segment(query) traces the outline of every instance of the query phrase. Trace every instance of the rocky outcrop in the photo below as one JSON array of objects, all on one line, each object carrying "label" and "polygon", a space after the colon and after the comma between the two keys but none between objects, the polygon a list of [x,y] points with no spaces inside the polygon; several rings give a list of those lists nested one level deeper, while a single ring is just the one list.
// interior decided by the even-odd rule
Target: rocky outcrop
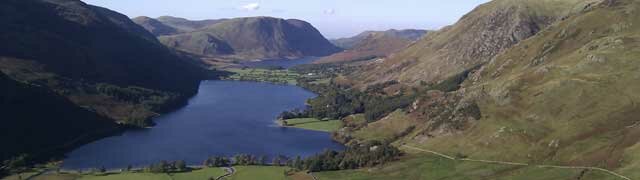
[{"label": "rocky outcrop", "polygon": [[433,33],[407,48],[386,59],[372,63],[354,77],[364,82],[371,84],[395,80],[414,85],[421,81],[429,83],[436,83],[479,64],[486,63],[498,54],[518,43],[530,37],[551,24],[573,12],[576,6],[583,3],[576,0],[567,1],[563,0],[530,1],[516,0],[497,0],[481,5],[463,17],[455,24]]}]

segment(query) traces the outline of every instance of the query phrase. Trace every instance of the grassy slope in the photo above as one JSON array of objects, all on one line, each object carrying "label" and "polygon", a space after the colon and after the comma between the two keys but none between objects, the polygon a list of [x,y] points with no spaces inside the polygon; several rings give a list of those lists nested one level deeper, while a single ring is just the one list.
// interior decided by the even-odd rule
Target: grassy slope
[{"label": "grassy slope", "polygon": [[330,132],[337,131],[341,126],[342,128],[342,122],[339,120],[328,120],[324,121],[313,118],[301,118],[297,119],[287,119],[288,126],[293,127],[311,130]]},{"label": "grassy slope", "polygon": [[401,133],[416,124],[415,120],[407,116],[406,112],[399,110],[394,112],[382,119],[373,123],[368,124],[367,126],[355,132],[353,135],[355,138],[367,140],[378,140],[391,139],[395,136]]},{"label": "grassy slope", "polygon": [[[636,83],[640,77],[638,60],[640,43],[640,2],[621,0],[610,7],[606,6],[593,7],[580,15],[571,16],[499,55],[464,84],[463,91],[464,103],[477,102],[482,115],[480,120],[470,122],[464,131],[416,131],[400,141],[453,155],[459,153],[478,159],[503,160],[539,164],[549,164],[583,166],[595,166],[614,170],[633,179],[640,178],[637,169],[640,165],[638,161],[640,130],[636,103],[640,98],[636,93],[640,88]],[[550,169],[525,168],[514,171],[518,173],[497,176],[506,179],[570,179],[578,177],[576,173]],[[585,179],[605,179],[614,177],[601,174],[588,175]],[[333,172],[338,179],[350,177],[351,171]],[[368,174],[388,178],[390,173]],[[430,124],[429,119],[423,119],[421,124]],[[455,172],[440,172],[446,175]]]},{"label": "grassy slope", "polygon": [[455,24],[431,33],[426,37],[382,61],[372,63],[362,71],[354,74],[359,83],[374,84],[394,80],[409,84],[417,84],[421,81],[430,82],[437,82],[476,66],[478,64],[486,62],[504,50],[531,36],[548,25],[566,14],[582,0],[494,0],[478,7],[463,17]]},{"label": "grassy slope", "polygon": [[637,70],[640,44],[640,25],[634,22],[640,21],[640,2],[620,1],[618,6],[596,8],[581,15],[571,17],[553,26],[534,37],[521,43],[498,57],[484,68],[477,76],[479,80],[474,82],[467,82],[466,97],[477,101],[483,117],[461,133],[448,134],[433,138],[428,138],[419,134],[412,134],[417,138],[405,139],[428,149],[433,149],[451,154],[460,153],[468,155],[474,158],[582,166],[595,166],[610,169],[614,169],[633,178],[640,178],[638,174],[628,170],[638,166],[637,158],[632,154],[638,152],[637,145],[640,134],[640,128],[633,125],[638,123],[636,103],[640,98],[635,92],[640,90],[636,82],[640,76]]}]

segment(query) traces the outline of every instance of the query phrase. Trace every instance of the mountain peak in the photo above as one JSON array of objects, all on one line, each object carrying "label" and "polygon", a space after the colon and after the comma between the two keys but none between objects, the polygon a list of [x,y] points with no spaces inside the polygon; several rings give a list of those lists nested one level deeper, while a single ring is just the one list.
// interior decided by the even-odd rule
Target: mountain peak
[{"label": "mountain peak", "polygon": [[[218,56],[223,55],[227,58],[240,59],[246,60],[251,59],[297,58],[308,56],[325,56],[336,52],[340,50],[323,37],[318,30],[305,21],[293,19],[284,19],[265,16],[257,17],[245,17],[222,20],[208,26],[186,33],[160,37],[161,41],[170,47],[183,51],[203,56]],[[220,54],[220,47],[234,54],[226,53]],[[214,51],[211,49],[219,49]]]}]

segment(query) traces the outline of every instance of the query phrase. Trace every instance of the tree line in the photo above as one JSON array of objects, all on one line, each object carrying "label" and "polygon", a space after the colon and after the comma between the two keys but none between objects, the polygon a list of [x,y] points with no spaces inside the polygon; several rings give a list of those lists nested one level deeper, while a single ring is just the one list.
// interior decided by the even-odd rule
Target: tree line
[{"label": "tree line", "polygon": [[[363,143],[349,146],[343,151],[328,150],[306,158],[299,156],[292,158],[286,156],[280,155],[267,159],[267,156],[258,156],[246,154],[239,154],[231,157],[221,156],[213,156],[203,161],[202,166],[211,168],[216,167],[243,166],[255,165],[270,166],[287,166],[297,171],[310,171],[314,172],[353,169],[376,166],[395,160],[402,155],[401,151],[386,141],[370,141]],[[144,171],[154,173],[158,173],[181,172],[190,170],[185,161],[181,160],[177,161],[163,161],[151,165],[145,168]],[[130,171],[132,167],[128,166],[126,171]],[[105,172],[104,168],[101,168],[100,172]]]},{"label": "tree line", "polygon": [[377,92],[384,86],[373,86],[364,91],[360,91],[349,89],[343,89],[331,84],[304,84],[303,86],[321,95],[308,101],[308,106],[305,110],[295,109],[290,111],[286,111],[280,114],[279,118],[283,119],[304,118],[331,119],[340,119],[349,115],[363,113],[368,122],[372,122],[377,120],[398,109],[407,107],[416,100],[415,93],[407,93],[401,92],[394,95],[386,95]]}]

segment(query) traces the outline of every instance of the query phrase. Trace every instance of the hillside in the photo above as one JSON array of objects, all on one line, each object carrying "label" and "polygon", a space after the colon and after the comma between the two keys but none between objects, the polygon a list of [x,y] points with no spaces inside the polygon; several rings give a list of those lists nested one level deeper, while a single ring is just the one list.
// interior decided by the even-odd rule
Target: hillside
[{"label": "hillside", "polygon": [[[367,31],[349,39],[349,41],[353,40],[355,44],[347,46],[342,44],[342,47],[350,47],[344,51],[320,59],[314,62],[317,63],[327,63],[344,62],[382,58],[405,48],[415,41],[423,37],[428,32],[424,30],[393,30],[382,31]],[[345,39],[341,40],[335,40],[344,42]],[[334,42],[335,44],[340,42]]]},{"label": "hillside", "polygon": [[98,82],[106,82],[118,85],[128,85],[174,91],[193,92],[197,89],[197,85],[202,73],[197,66],[193,65],[186,60],[176,55],[159,43],[154,36],[129,20],[126,16],[103,8],[87,5],[81,2],[72,0],[31,0],[25,1],[9,0],[0,4],[1,8],[9,10],[0,12],[2,16],[0,21],[4,26],[0,31],[3,35],[0,39],[5,43],[0,43],[0,56],[31,60],[45,66],[48,71],[73,79],[83,79]]},{"label": "hillside", "polygon": [[[446,91],[432,90],[419,96],[405,111],[398,111],[351,133],[356,139],[378,138],[395,139],[397,145],[407,145],[460,158],[526,163],[530,165],[555,165],[576,167],[596,167],[614,171],[632,179],[638,179],[640,130],[636,104],[640,97],[634,94],[639,88],[635,83],[640,77],[637,70],[640,65],[636,59],[640,56],[639,45],[640,25],[636,24],[640,19],[640,2],[631,0],[606,0],[583,6],[570,15],[551,23],[534,35],[501,52],[464,78],[459,89],[450,89]],[[509,165],[481,172],[472,169],[462,170],[474,164],[458,160],[453,162],[458,170],[442,172],[450,177],[481,177],[491,179],[617,179],[619,178],[599,170],[548,168],[529,166]],[[359,171],[358,175],[380,177],[396,176],[407,177],[425,176],[425,174],[393,174]],[[479,8],[495,5],[491,3],[533,3],[538,1],[494,1]],[[401,146],[418,158],[432,156]],[[436,161],[419,161],[403,160],[416,166],[422,166]],[[350,172],[346,172],[337,177],[341,173],[326,173],[336,179],[345,179]],[[399,163],[391,166],[410,171],[406,164]]]},{"label": "hillside", "polygon": [[421,38],[424,34],[428,33],[424,30],[417,30],[413,29],[399,30],[392,29],[385,31],[366,31],[352,37],[335,39],[330,40],[333,44],[341,48],[346,49],[351,49],[360,42],[368,37],[373,34],[379,34],[381,33],[387,36],[395,37],[405,39],[412,41],[415,41]]},{"label": "hillside", "polygon": [[172,48],[198,55],[210,57],[222,56],[228,58],[243,60],[288,58],[292,59],[308,56],[325,56],[339,51],[339,48],[334,46],[320,34],[320,32],[307,22],[292,19],[288,20],[266,17],[252,17],[248,18],[236,18],[219,22],[205,28],[199,29],[195,31],[181,34],[159,37],[162,43]]},{"label": "hillside", "polygon": [[172,27],[179,30],[181,32],[190,32],[202,29],[226,20],[228,19],[224,19],[202,20],[190,20],[182,18],[175,17],[169,16],[162,16],[155,19],[163,24]]},{"label": "hillside", "polygon": [[180,33],[178,32],[181,31],[173,27],[166,25],[163,23],[155,19],[144,16],[140,16],[142,17],[137,17],[132,19],[132,21],[141,26],[156,36],[169,35]]},{"label": "hillside", "polygon": [[586,1],[572,0],[547,0],[539,1],[517,0],[495,0],[480,6],[461,18],[458,22],[433,33],[407,48],[382,61],[378,61],[367,67],[355,78],[362,82],[367,82],[371,84],[394,80],[416,85],[421,81],[428,83],[435,83],[462,72],[483,63],[487,62],[496,55],[523,40],[532,36],[549,25],[574,11],[583,7]]},{"label": "hillside", "polygon": [[0,130],[0,141],[3,147],[0,151],[0,160],[4,160],[10,157],[20,154],[55,154],[57,151],[66,150],[79,143],[87,142],[117,130],[115,123],[111,120],[79,107],[65,98],[45,88],[35,85],[18,82],[11,79],[2,73],[0,73],[0,114],[2,114]]},{"label": "hillside", "polygon": [[[126,16],[104,8],[88,5],[78,0],[8,0],[0,2],[0,23],[4,25],[0,29],[0,72],[26,85],[6,85],[15,89],[24,89],[25,94],[13,94],[6,97],[6,103],[16,104],[2,109],[21,113],[2,118],[4,128],[10,128],[11,133],[1,138],[10,138],[4,142],[19,140],[15,143],[16,149],[5,148],[2,152],[2,159],[8,154],[33,152],[34,148],[46,148],[63,143],[75,138],[87,136],[95,138],[87,132],[98,133],[103,129],[112,129],[116,123],[141,127],[151,125],[150,118],[181,104],[189,97],[196,93],[200,80],[211,77],[216,74],[204,70],[192,59],[186,58],[163,46],[155,36],[133,22]],[[11,93],[16,93],[11,89],[1,89]]]}]

